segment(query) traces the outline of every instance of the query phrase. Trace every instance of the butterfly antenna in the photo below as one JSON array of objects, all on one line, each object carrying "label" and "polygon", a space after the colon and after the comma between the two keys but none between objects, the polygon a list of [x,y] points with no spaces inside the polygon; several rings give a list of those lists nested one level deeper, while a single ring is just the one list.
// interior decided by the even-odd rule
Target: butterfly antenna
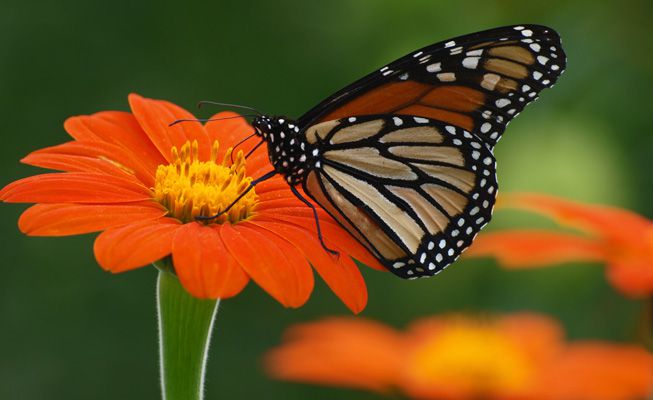
[{"label": "butterfly antenna", "polygon": [[257,144],[246,154],[244,158],[246,159],[255,151],[266,141],[262,140]]},{"label": "butterfly antenna", "polygon": [[178,123],[187,122],[203,122],[201,123],[210,122],[224,120],[239,118],[246,117],[255,117],[259,115],[256,115],[249,114],[247,115],[242,115],[227,117],[220,118],[206,119],[179,119],[174,121],[167,126],[171,127],[178,124]]},{"label": "butterfly antenna", "polygon": [[210,101],[199,101],[197,105],[199,109],[200,108],[205,105],[208,104],[222,106],[238,108],[245,109],[256,112],[259,116],[264,114],[252,107],[242,105],[227,103],[218,102]]},{"label": "butterfly antenna", "polygon": [[240,141],[232,147],[232,151],[230,155],[231,162],[233,165],[234,160],[233,159],[233,155],[237,147],[246,141],[255,136],[256,136],[256,133],[254,133],[246,137]]}]

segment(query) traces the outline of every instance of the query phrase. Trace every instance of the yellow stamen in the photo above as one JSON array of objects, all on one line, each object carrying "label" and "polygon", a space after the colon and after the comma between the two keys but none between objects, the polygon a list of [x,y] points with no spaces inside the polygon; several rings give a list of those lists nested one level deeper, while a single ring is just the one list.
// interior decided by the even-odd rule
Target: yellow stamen
[{"label": "yellow stamen", "polygon": [[520,346],[504,334],[491,323],[474,322],[459,320],[443,328],[431,340],[427,340],[414,355],[414,369],[420,376],[420,381],[442,384],[466,393],[481,396],[497,393],[519,393],[531,386],[534,372],[534,365]]},{"label": "yellow stamen", "polygon": [[[179,150],[175,147],[171,148],[172,159],[169,165],[159,165],[156,174],[154,191],[156,200],[166,207],[169,211],[169,215],[184,222],[194,221],[197,216],[211,216],[221,212],[228,206],[248,187],[252,180],[246,173],[246,163],[242,150],[235,155],[233,164],[227,165],[233,148],[229,148],[220,164],[216,161],[219,146],[218,141],[214,142],[211,149],[211,157],[209,161],[199,161],[198,141],[186,142]],[[253,188],[225,214],[206,223],[221,223],[229,222],[233,224],[251,217],[258,202],[258,197]]]}]

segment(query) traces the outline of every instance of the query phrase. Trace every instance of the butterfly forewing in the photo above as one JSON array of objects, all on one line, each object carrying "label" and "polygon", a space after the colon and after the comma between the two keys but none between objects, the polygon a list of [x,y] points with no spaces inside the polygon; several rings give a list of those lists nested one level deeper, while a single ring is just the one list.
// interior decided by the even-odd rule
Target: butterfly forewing
[{"label": "butterfly forewing", "polygon": [[523,25],[493,29],[441,42],[416,51],[390,64],[337,92],[300,118],[300,126],[306,126],[353,116],[388,114],[413,115],[440,121],[475,133],[493,147],[504,131],[507,123],[519,113],[526,105],[535,100],[542,89],[552,86],[565,68],[566,60],[558,34],[549,28],[535,25]]},{"label": "butterfly forewing", "polygon": [[471,242],[480,229],[489,221],[496,194],[495,162],[490,149],[478,136],[453,125],[425,118],[400,115],[373,115],[322,122],[306,133],[321,150],[319,167],[312,170],[304,182],[305,191],[375,255],[390,270],[404,278],[434,275],[455,260]]}]

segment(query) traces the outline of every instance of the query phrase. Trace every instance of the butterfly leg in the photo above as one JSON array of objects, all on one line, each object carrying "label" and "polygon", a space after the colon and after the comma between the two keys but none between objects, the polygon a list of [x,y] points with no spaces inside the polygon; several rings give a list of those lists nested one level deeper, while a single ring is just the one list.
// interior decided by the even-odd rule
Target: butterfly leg
[{"label": "butterfly leg", "polygon": [[214,219],[226,213],[241,199],[258,184],[266,180],[271,178],[277,174],[277,171],[273,170],[254,180],[250,184],[245,190],[236,197],[236,199],[223,210],[216,214],[211,216],[199,216],[195,217],[196,220],[200,220],[204,221]]},{"label": "butterfly leg", "polygon": [[290,186],[291,190],[296,197],[309,207],[311,208],[316,224],[318,237],[322,246],[327,252],[336,256],[339,256],[339,252],[335,250],[329,249],[324,242],[317,211],[314,205],[300,194],[294,186]]}]

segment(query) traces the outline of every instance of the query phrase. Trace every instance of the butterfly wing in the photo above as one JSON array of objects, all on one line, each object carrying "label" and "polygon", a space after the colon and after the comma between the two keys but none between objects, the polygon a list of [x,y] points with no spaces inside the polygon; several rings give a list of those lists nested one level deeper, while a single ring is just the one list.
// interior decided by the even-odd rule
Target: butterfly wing
[{"label": "butterfly wing", "polygon": [[322,122],[336,120],[351,116],[390,114],[412,115],[441,121],[476,133],[487,143],[494,146],[502,134],[508,122],[518,114],[526,105],[535,100],[542,89],[553,86],[566,65],[566,58],[558,34],[550,28],[536,25],[523,25],[498,28],[455,38],[425,47],[395,61],[348,86],[323,101],[299,119],[299,126],[306,127]]},{"label": "butterfly wing", "polygon": [[404,278],[434,275],[451,263],[470,245],[475,235],[490,219],[496,193],[495,161],[490,148],[477,136],[468,131],[446,123],[425,118],[400,115],[378,115],[349,118],[324,122],[310,128],[306,139],[320,149],[319,165],[309,173],[303,184],[304,190],[334,218],[373,253],[389,270]]}]

